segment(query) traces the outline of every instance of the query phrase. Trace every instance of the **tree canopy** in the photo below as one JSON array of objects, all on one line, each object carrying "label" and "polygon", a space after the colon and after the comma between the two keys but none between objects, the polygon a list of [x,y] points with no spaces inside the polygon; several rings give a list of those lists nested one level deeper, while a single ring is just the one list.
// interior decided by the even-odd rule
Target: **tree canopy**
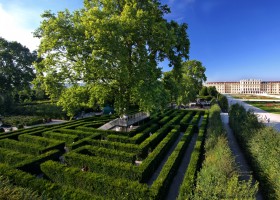
[{"label": "tree canopy", "polygon": [[105,0],[85,0],[83,8],[72,13],[67,10],[61,11],[56,14],[47,11],[42,15],[43,19],[40,26],[33,35],[42,39],[39,48],[39,56],[45,58],[35,66],[38,73],[37,82],[41,82],[47,93],[53,98],[59,97],[63,88],[63,84],[69,83],[74,84],[80,81],[88,85],[91,89],[89,102],[103,102],[107,98],[113,98],[115,104],[115,108],[119,113],[123,113],[128,108],[130,104],[138,104],[141,110],[149,111],[162,105],[164,98],[155,98],[155,95],[161,95],[163,91],[163,87],[159,82],[162,72],[158,64],[165,59],[169,60],[169,65],[172,66],[175,76],[179,76],[183,60],[188,59],[189,47],[189,40],[186,32],[187,24],[179,24],[174,21],[169,22],[163,18],[164,14],[169,13],[170,9],[165,5],[161,5],[160,1],[156,0],[121,0],[117,1]]},{"label": "tree canopy", "polygon": [[182,78],[178,80],[179,88],[179,93],[177,101],[177,104],[182,104],[180,103],[186,104],[192,101],[196,100],[196,98],[200,90],[202,89],[203,83],[207,79],[205,73],[206,68],[204,67],[200,61],[194,60],[188,60],[181,65],[183,65],[182,70]]},{"label": "tree canopy", "polygon": [[12,107],[14,100],[20,100],[16,97],[19,97],[26,93],[30,93],[31,89],[31,82],[35,77],[35,73],[33,63],[37,58],[36,52],[32,52],[26,47],[17,42],[12,42],[8,41],[1,37],[0,38],[0,113],[4,113],[10,110]]},{"label": "tree canopy", "polygon": [[37,58],[36,52],[32,52],[26,47],[17,42],[10,42],[1,37],[0,38],[0,94],[7,93],[11,94],[11,93],[19,91],[30,87],[31,82],[35,76],[34,68],[32,64]]}]

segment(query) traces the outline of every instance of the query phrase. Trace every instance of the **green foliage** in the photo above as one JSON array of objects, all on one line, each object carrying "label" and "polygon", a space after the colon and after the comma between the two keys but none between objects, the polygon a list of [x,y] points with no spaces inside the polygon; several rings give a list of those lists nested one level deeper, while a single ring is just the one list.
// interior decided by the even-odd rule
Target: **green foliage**
[{"label": "green foliage", "polygon": [[182,132],[186,131],[187,128],[190,121],[191,121],[194,114],[194,113],[195,112],[192,111],[188,112],[180,122],[180,125],[181,131],[184,131]]},{"label": "green foliage", "polygon": [[182,75],[181,79],[178,80],[179,82],[180,87],[179,92],[179,96],[177,102],[178,105],[182,104],[180,103],[186,104],[192,101],[196,100],[196,96],[197,96],[202,87],[203,82],[206,81],[205,71],[205,67],[203,67],[201,62],[196,60],[188,60],[181,65],[183,65],[182,70]]},{"label": "green foliage", "polygon": [[34,144],[30,144],[23,142],[19,142],[14,140],[8,139],[3,139],[1,140],[0,141],[0,146],[4,148],[18,151],[24,153],[29,154],[38,155],[42,153],[42,147],[40,145]]},{"label": "green foliage", "polygon": [[162,199],[165,196],[167,189],[171,183],[174,176],[177,170],[182,159],[183,154],[185,150],[189,144],[191,140],[192,135],[193,136],[194,131],[195,130],[190,127],[184,134],[184,135],[181,139],[172,153],[168,158],[168,159],[164,165],[158,177],[151,187],[151,190],[153,193],[154,198],[158,199]]},{"label": "green foliage", "polygon": [[50,150],[56,149],[60,149],[62,150],[64,146],[64,142],[56,141],[58,140],[53,140],[35,136],[33,136],[26,134],[21,134],[18,136],[20,141],[16,141],[11,139],[4,139],[0,140],[0,145],[1,147],[9,149],[28,154],[39,155]]},{"label": "green foliage", "polygon": [[246,111],[241,105],[235,104],[231,106],[229,114],[230,116],[230,124],[243,150],[244,150],[252,168],[254,174],[258,180],[262,191],[267,199],[280,199],[280,185],[279,178],[280,176],[278,168],[279,168],[280,164],[278,157],[280,151],[279,150],[280,139],[279,134],[277,131],[269,127],[264,127],[258,120],[256,115],[250,111]]},{"label": "green foliage", "polygon": [[57,199],[58,197],[62,199],[77,200],[91,199],[95,199],[99,200],[104,199],[104,198],[90,194],[88,192],[77,189],[73,187],[66,186],[57,184],[43,179],[39,179],[36,177],[28,173],[6,166],[8,165],[0,164],[0,174],[9,179],[9,181],[16,185],[20,187],[26,188],[26,194],[31,194],[27,191],[37,191],[39,195],[42,195],[42,199]]},{"label": "green foliage", "polygon": [[87,145],[85,146],[84,146],[74,150],[74,152],[86,155],[93,156],[104,157],[110,159],[112,159],[123,162],[127,162],[133,164],[134,164],[136,159],[136,155],[134,154],[121,151],[114,150],[105,148],[90,146],[91,145]]},{"label": "green foliage", "polygon": [[8,116],[4,118],[3,121],[4,124],[12,126],[18,126],[20,124],[28,126],[38,124],[43,123],[43,121],[42,117],[34,116]]},{"label": "green foliage", "polygon": [[69,167],[65,167],[67,166],[51,161],[47,161],[41,165],[41,169],[49,178],[56,182],[61,183],[67,185],[74,185],[82,189],[94,194],[106,197],[107,198],[112,198],[121,197],[124,199],[141,199],[145,198],[145,196],[149,195],[149,190],[147,186],[134,181],[129,181],[125,179],[117,179],[101,174],[89,172],[84,172],[77,168]]},{"label": "green foliage", "polygon": [[43,198],[39,196],[38,193],[30,189],[25,188],[17,186],[14,186],[8,178],[4,178],[3,176],[0,176],[0,191],[1,191],[0,195],[0,199],[15,200],[31,200],[29,199],[35,200],[39,200]]},{"label": "green foliage", "polygon": [[50,101],[46,102],[42,101],[44,102],[32,102],[21,104],[16,106],[11,109],[12,112],[10,113],[13,115],[23,115],[24,117],[33,116],[37,116],[43,118],[65,119],[67,119],[66,112],[62,111],[62,107],[49,102]]},{"label": "green foliage", "polygon": [[175,79],[175,76],[173,72],[171,71],[167,72],[164,72],[163,75],[164,75],[163,77],[163,81],[162,79],[164,86],[164,87],[168,93],[169,98],[169,102],[176,102],[177,98],[178,98],[179,90],[179,85]]},{"label": "green foliage", "polygon": [[[148,136],[149,138],[150,133],[154,133],[155,131],[159,129],[159,128],[158,124],[153,124],[148,127],[142,131],[143,132],[138,133],[132,137],[126,136],[122,136],[111,134],[113,135],[108,135],[106,138],[110,141],[119,142],[135,144],[141,144]],[[137,132],[137,130],[134,131]]]},{"label": "green foliage", "polygon": [[89,91],[87,87],[80,86],[76,85],[73,86],[64,90],[59,98],[59,100],[57,103],[57,105],[62,107],[63,109],[63,111],[67,112],[67,116],[69,116],[71,120],[82,108],[86,106],[89,98]]},{"label": "green foliage", "polygon": [[76,135],[72,135],[64,134],[48,131],[41,134],[44,136],[42,137],[49,138],[57,140],[65,141],[65,143],[69,145],[78,140],[78,136]]},{"label": "green foliage", "polygon": [[27,47],[23,46],[17,42],[10,42],[5,40],[4,38],[0,37],[0,64],[1,62],[0,69],[0,94],[17,92],[30,87],[30,83],[35,76],[34,71],[32,64],[37,58],[36,52],[31,53]]},{"label": "green foliage", "polygon": [[56,145],[63,143],[62,142],[58,140],[51,139],[35,136],[27,134],[22,134],[18,136],[19,141],[20,141],[29,143],[39,145],[43,147],[48,147]]},{"label": "green foliage", "polygon": [[239,181],[238,177],[240,175],[233,156],[228,144],[228,143],[221,119],[220,114],[221,111],[218,105],[215,105],[211,107],[209,115],[209,125],[207,131],[207,136],[205,144],[205,159],[202,168],[198,174],[197,179],[195,190],[193,195],[191,199],[203,199],[207,198],[211,195],[211,199],[254,199],[258,188],[258,183],[252,184],[252,180],[246,181]]},{"label": "green foliage", "polygon": [[[182,60],[187,59],[189,51],[189,41],[186,32],[187,24],[179,24],[173,21],[169,22],[163,18],[165,14],[170,12],[169,7],[161,5],[160,1],[141,1],[133,0],[129,2],[125,1],[96,1],[84,1],[84,8],[75,11],[71,13],[67,10],[53,14],[48,10],[42,15],[43,19],[40,26],[34,33],[35,36],[41,38],[41,43],[39,49],[39,56],[44,57],[41,62],[36,64],[36,70],[38,71],[37,82],[42,82],[42,86],[52,98],[58,97],[63,87],[61,83],[74,83],[78,81],[83,81],[90,88],[90,97],[88,102],[92,105],[94,103],[102,104],[107,101],[113,101],[115,110],[121,114],[128,110],[129,106],[134,104],[139,105],[140,109],[145,111],[149,111],[157,109],[165,105],[166,101],[164,97],[166,93],[161,82],[158,80],[161,76],[161,69],[156,65],[165,59],[169,60],[171,66],[178,71],[181,67]],[[75,100],[71,100],[73,105]]]},{"label": "green foliage", "polygon": [[202,96],[208,96],[209,95],[208,91],[208,87],[204,86],[203,85],[200,91],[199,90],[199,95]]},{"label": "green foliage", "polygon": [[194,187],[196,179],[196,175],[201,163],[202,152],[205,134],[206,133],[207,119],[208,114],[207,112],[204,116],[203,121],[199,129],[197,140],[195,144],[194,149],[191,155],[190,161],[182,183],[179,190],[179,194],[178,199],[180,200],[187,199],[191,196],[194,189]]},{"label": "green foliage", "polygon": [[171,130],[168,134],[157,146],[153,151],[149,153],[148,157],[143,161],[139,167],[140,178],[140,182],[147,182],[152,175],[155,171],[159,165],[161,160],[163,159],[167,152],[174,143],[178,137],[179,135],[179,127],[175,127],[175,128]]},{"label": "green foliage", "polygon": [[218,102],[220,106],[222,111],[224,112],[228,112],[228,106],[229,108],[227,97],[221,94],[219,94],[218,97]]},{"label": "green foliage", "polygon": [[1,163],[5,163],[10,165],[14,165],[29,158],[31,158],[31,155],[21,153],[17,151],[14,151],[11,149],[0,148],[0,161]]},{"label": "green foliage", "polygon": [[105,174],[109,176],[120,178],[124,178],[132,180],[139,180],[139,177],[138,172],[136,166],[126,162],[121,162],[117,160],[112,160],[105,157],[92,156],[78,153],[72,151],[66,154],[65,155],[65,159],[67,163],[71,166],[75,166],[76,167],[81,168],[86,165],[89,169],[89,171],[102,174]]},{"label": "green foliage", "polygon": [[218,91],[217,91],[215,86],[209,86],[208,88],[207,86],[207,91],[209,95],[213,97],[217,97],[218,93]]},{"label": "green foliage", "polygon": [[112,149],[123,151],[125,151],[131,153],[138,153],[140,149],[138,145],[132,144],[123,143],[119,142],[115,142],[104,140],[89,140],[90,144],[98,146],[107,148]]}]

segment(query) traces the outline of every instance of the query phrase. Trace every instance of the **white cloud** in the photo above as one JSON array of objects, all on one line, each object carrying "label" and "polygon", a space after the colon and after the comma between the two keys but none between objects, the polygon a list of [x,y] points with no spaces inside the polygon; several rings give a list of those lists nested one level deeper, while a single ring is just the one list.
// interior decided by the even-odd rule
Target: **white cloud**
[{"label": "white cloud", "polygon": [[15,5],[11,5],[10,7],[4,7],[0,2],[0,36],[9,41],[16,41],[29,48],[31,51],[37,49],[39,44],[39,39],[35,38],[33,38],[33,36],[32,32],[39,26],[40,20],[40,15],[38,12],[34,12],[34,10],[30,10],[22,8],[19,7]]}]

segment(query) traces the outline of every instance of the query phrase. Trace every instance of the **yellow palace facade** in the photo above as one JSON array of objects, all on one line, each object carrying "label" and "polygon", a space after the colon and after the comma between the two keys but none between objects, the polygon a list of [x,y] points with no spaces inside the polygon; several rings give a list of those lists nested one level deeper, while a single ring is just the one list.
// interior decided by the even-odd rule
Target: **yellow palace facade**
[{"label": "yellow palace facade", "polygon": [[238,82],[207,82],[206,84],[207,88],[209,86],[215,86],[217,91],[220,93],[225,94],[280,94],[280,81],[262,81],[259,79],[243,79],[245,80],[241,80]]}]

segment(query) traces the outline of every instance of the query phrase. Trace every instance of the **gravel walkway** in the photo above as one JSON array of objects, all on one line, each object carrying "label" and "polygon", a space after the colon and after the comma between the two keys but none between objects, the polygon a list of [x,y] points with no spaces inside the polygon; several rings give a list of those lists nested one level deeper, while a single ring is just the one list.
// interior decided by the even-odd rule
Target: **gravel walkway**
[{"label": "gravel walkway", "polygon": [[162,168],[168,159],[168,158],[174,150],[181,139],[183,135],[183,133],[180,133],[180,134],[172,146],[166,154],[164,158],[161,162],[156,170],[150,178],[147,183],[150,187],[152,185],[155,180],[156,180],[162,169]]},{"label": "gravel walkway", "polygon": [[[167,194],[165,198],[167,200],[176,200],[177,196],[178,196],[180,187],[184,178],[184,176],[187,170],[191,157],[191,155],[195,146],[198,135],[198,134],[196,131],[193,135],[191,140],[186,150],[185,151],[183,156],[179,167],[175,174],[169,187],[168,188]],[[199,128],[202,122],[203,118],[203,117],[200,117],[199,124]]]},{"label": "gravel walkway", "polygon": [[176,200],[177,197],[179,193],[180,185],[181,185],[185,174],[189,164],[191,156],[192,153],[197,139],[198,134],[196,133],[195,133],[192,138],[185,152],[180,165],[171,183],[166,196],[165,199],[168,200]]},{"label": "gravel walkway", "polygon": [[[257,115],[259,119],[259,121],[262,121],[265,125],[274,127],[274,128],[280,132],[280,114],[276,114],[270,113],[268,112],[243,102],[243,100],[239,99],[232,98],[231,96],[227,95],[226,96],[228,99],[229,105],[231,105],[237,103],[241,105],[247,110],[251,109]],[[269,119],[269,122],[266,120]]]},{"label": "gravel walkway", "polygon": [[[235,157],[235,160],[237,164],[239,167],[241,175],[240,178],[242,180],[249,180],[250,176],[252,176],[252,171],[248,164],[248,163],[234,135],[232,130],[229,126],[229,124],[228,113],[221,113],[221,116],[222,120],[225,130],[226,130],[230,148],[232,152]],[[262,194],[261,194],[260,190],[259,190],[256,197],[257,200],[262,200],[263,198]],[[253,177],[253,183],[256,181]]]}]

